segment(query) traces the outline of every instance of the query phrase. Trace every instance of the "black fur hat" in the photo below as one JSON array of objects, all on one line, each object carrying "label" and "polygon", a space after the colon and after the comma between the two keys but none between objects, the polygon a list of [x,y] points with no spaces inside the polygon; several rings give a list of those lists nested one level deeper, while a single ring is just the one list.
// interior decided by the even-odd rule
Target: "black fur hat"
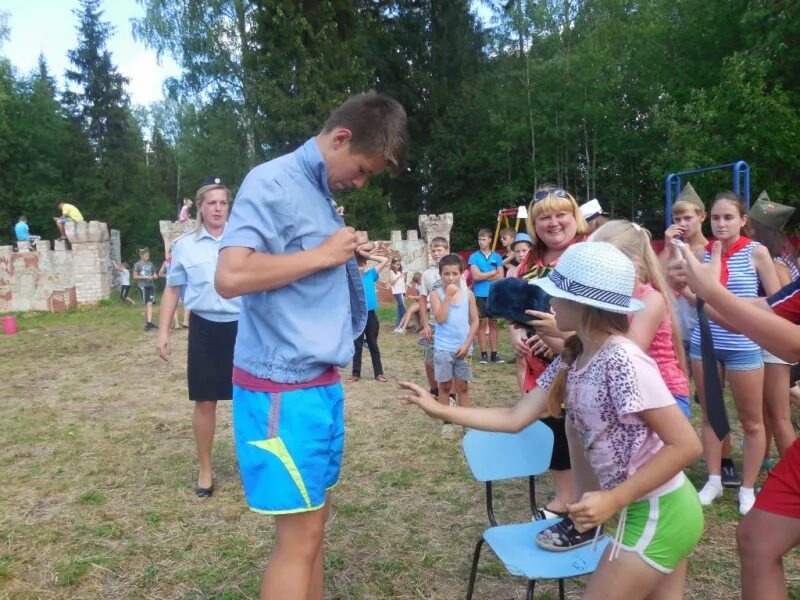
[{"label": "black fur hat", "polygon": [[550,296],[537,286],[531,284],[526,280],[515,278],[506,278],[492,284],[486,304],[486,313],[493,318],[503,318],[523,325],[534,318],[526,314],[524,310],[534,310],[548,313],[550,309]]}]

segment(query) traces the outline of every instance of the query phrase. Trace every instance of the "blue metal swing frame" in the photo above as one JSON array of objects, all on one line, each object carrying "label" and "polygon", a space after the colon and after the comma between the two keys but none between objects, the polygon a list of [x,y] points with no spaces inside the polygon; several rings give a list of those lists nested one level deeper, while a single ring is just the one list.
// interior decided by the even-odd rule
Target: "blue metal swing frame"
[{"label": "blue metal swing frame", "polygon": [[668,174],[665,180],[666,202],[666,209],[665,216],[666,224],[665,228],[669,228],[672,223],[672,211],[673,197],[677,198],[683,186],[681,179],[684,176],[703,173],[711,171],[731,169],[732,177],[732,190],[743,197],[748,209],[750,205],[750,167],[745,161],[741,160],[733,163],[718,165],[697,169]]}]

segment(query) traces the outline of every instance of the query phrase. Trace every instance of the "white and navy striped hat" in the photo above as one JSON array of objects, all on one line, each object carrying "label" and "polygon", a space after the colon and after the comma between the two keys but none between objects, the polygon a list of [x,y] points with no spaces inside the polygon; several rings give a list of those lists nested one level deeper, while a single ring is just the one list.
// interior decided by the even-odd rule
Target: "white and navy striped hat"
[{"label": "white and navy striped hat", "polygon": [[557,265],[548,276],[531,281],[531,285],[537,285],[550,296],[569,300],[615,313],[630,314],[643,308],[644,304],[640,301],[632,298],[636,280],[636,269],[630,259],[609,242],[590,242],[576,243],[567,249],[559,259]]}]

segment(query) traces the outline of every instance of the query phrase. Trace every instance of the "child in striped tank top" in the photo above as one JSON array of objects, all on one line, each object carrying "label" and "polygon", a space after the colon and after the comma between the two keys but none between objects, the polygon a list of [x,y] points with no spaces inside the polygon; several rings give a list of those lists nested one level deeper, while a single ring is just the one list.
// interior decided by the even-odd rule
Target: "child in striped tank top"
[{"label": "child in striped tank top", "polygon": [[[733,333],[711,320],[710,327],[713,336],[715,356],[730,387],[744,436],[743,459],[743,483],[739,491],[739,512],[746,515],[755,501],[754,486],[764,457],[766,442],[763,415],[763,393],[764,371],[761,349],[745,335]],[[757,298],[760,284],[769,296],[780,289],[775,267],[767,249],[747,236],[750,231],[745,203],[741,197],[731,191],[718,194],[711,209],[711,227],[713,235],[722,244],[721,282],[731,293],[743,298]],[[709,479],[699,493],[701,504],[708,505],[723,494],[719,469],[721,445],[709,423],[706,411],[699,326],[692,333],[690,357],[703,412],[703,433],[704,453],[709,472]],[[696,298],[688,287],[681,292],[694,304]],[[711,248],[710,243],[703,256],[705,262],[710,262]]]}]

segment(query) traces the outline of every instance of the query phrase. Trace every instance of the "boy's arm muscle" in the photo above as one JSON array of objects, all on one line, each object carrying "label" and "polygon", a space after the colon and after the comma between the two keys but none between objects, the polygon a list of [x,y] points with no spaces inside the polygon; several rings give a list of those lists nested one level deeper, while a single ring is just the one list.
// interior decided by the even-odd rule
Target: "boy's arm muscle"
[{"label": "boy's arm muscle", "polygon": [[469,296],[469,319],[470,327],[467,339],[465,343],[466,346],[470,346],[478,333],[479,323],[479,318],[475,296],[472,291],[468,290],[467,292]]}]

